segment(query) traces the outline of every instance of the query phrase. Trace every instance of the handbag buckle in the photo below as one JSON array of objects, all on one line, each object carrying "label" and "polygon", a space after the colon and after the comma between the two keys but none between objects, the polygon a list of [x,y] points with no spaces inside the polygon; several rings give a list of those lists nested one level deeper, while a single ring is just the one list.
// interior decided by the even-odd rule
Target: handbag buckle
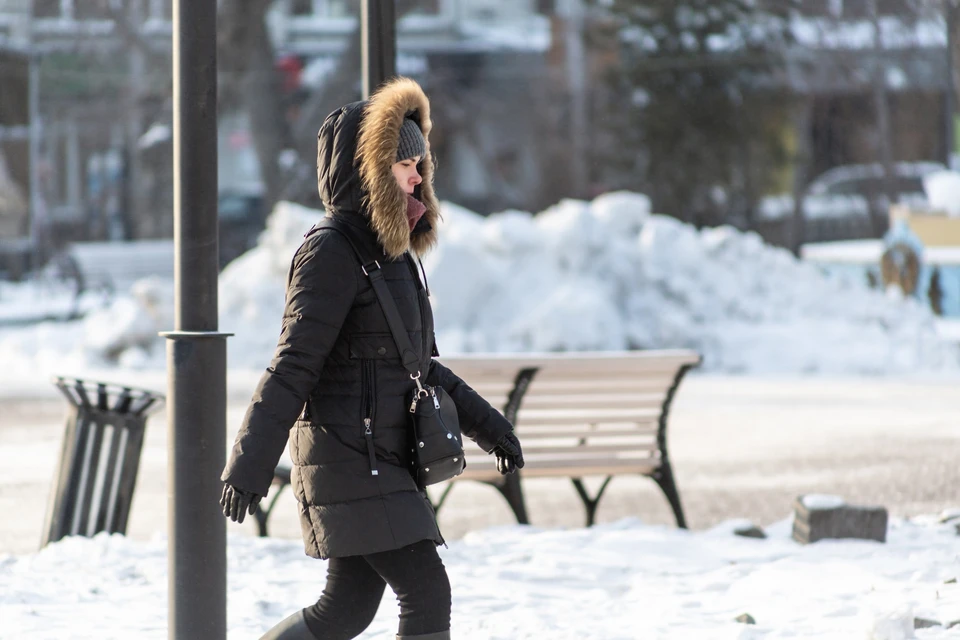
[{"label": "handbag buckle", "polygon": [[428,396],[429,394],[428,390],[423,387],[420,381],[421,373],[419,370],[416,374],[410,374],[410,378],[416,383],[417,388],[417,392],[415,395],[415,401]]}]

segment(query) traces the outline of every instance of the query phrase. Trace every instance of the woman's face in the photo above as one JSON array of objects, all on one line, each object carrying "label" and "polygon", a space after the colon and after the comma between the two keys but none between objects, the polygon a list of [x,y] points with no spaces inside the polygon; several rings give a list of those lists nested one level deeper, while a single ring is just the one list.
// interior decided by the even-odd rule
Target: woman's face
[{"label": "woman's face", "polygon": [[392,164],[392,171],[398,183],[405,193],[412,195],[416,186],[423,181],[417,170],[417,165],[421,159],[419,155],[412,158],[408,159]]}]

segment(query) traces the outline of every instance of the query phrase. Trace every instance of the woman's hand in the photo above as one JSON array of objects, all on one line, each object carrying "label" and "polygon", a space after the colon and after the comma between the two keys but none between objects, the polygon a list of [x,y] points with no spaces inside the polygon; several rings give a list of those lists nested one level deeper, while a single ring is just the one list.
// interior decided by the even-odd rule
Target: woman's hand
[{"label": "woman's hand", "polygon": [[257,494],[244,491],[229,484],[225,484],[223,490],[220,502],[222,507],[224,516],[235,522],[242,523],[247,512],[252,515],[256,510],[262,497]]},{"label": "woman's hand", "polygon": [[513,473],[518,469],[523,468],[524,463],[521,446],[519,441],[513,432],[508,432],[498,440],[492,452],[497,457],[497,469],[503,475]]}]

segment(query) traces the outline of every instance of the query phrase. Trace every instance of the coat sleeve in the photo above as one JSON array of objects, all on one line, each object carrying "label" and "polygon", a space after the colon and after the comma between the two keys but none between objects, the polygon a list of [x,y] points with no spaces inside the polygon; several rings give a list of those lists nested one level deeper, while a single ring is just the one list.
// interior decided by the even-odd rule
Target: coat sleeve
[{"label": "coat sleeve", "polygon": [[457,408],[462,433],[476,442],[487,453],[491,452],[498,440],[505,434],[512,431],[514,426],[495,408],[448,368],[437,361],[432,359],[430,372],[427,378],[427,383],[432,386],[440,386],[453,400]]},{"label": "coat sleeve", "polygon": [[358,261],[344,238],[334,231],[320,231],[309,237],[295,254],[290,268],[281,332],[273,359],[261,378],[250,403],[221,477],[223,481],[241,489],[265,496],[271,484],[275,468],[288,438],[289,430],[300,414],[322,371],[359,288]]}]

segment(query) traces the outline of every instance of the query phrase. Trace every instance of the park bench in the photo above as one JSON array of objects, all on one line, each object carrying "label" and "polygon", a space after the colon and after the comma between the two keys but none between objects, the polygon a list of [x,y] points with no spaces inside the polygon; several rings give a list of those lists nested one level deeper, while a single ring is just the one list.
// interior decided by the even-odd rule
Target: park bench
[{"label": "park bench", "polygon": [[113,293],[125,294],[134,282],[144,277],[155,276],[172,281],[174,276],[174,241],[167,239],[107,242],[80,242],[70,245],[66,254],[74,264],[78,281],[78,291],[91,290],[103,290]]},{"label": "park bench", "polygon": [[[435,506],[439,511],[457,482],[469,480],[491,484],[505,497],[519,524],[529,524],[521,483],[522,478],[569,477],[584,505],[588,527],[594,523],[597,507],[610,481],[617,475],[640,474],[652,478],[660,487],[668,501],[679,527],[687,528],[667,449],[667,420],[673,397],[685,373],[700,363],[700,355],[690,350],[650,350],[629,352],[483,355],[439,359],[491,403],[500,407],[515,427],[524,449],[525,467],[519,473],[503,477],[496,470],[495,459],[465,439],[467,465],[464,473],[444,485]],[[255,514],[260,535],[267,535],[267,521],[281,491],[290,481],[290,467],[281,464],[274,475],[275,496]],[[582,479],[595,476],[605,478],[596,493],[591,496]]]}]

